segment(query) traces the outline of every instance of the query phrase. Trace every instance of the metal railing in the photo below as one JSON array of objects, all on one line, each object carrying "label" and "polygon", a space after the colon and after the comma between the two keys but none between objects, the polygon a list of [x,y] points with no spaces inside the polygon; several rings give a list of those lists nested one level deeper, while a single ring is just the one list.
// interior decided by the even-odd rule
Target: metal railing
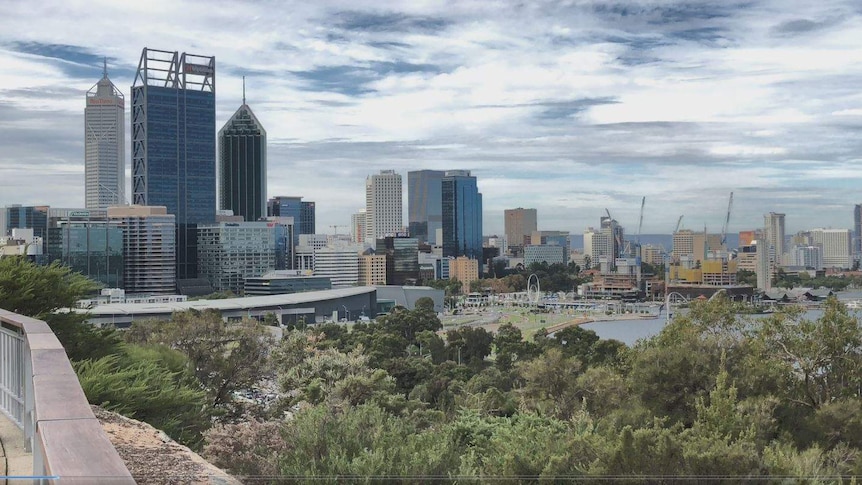
[{"label": "metal railing", "polygon": [[0,309],[0,411],[22,429],[25,437],[25,447],[33,454],[33,475],[42,483],[53,483],[53,479],[43,477],[58,477],[63,483],[112,484],[135,484],[134,480],[93,413],[63,347],[45,322]]}]

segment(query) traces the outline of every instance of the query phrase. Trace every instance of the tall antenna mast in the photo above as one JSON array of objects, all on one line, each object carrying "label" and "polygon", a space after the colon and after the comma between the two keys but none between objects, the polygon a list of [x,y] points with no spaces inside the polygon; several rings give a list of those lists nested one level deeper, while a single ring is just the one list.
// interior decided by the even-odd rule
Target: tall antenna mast
[{"label": "tall antenna mast", "polygon": [[246,103],[246,99],[245,80],[245,76],[242,77],[243,95],[243,105],[247,104]]},{"label": "tall antenna mast", "polygon": [[106,78],[108,77],[107,70],[107,59],[105,56],[103,59],[103,77]]}]

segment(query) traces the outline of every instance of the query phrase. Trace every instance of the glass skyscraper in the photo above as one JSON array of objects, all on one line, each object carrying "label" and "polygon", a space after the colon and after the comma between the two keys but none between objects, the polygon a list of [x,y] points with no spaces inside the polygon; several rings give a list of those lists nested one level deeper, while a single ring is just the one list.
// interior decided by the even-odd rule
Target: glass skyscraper
[{"label": "glass skyscraper", "polygon": [[266,177],[266,132],[246,102],[243,90],[243,103],[218,133],[219,147],[219,209],[233,211],[234,215],[244,216],[245,221],[257,221],[266,216],[266,195],[267,190]]},{"label": "glass skyscraper", "polygon": [[59,261],[63,264],[108,288],[124,288],[123,230],[119,221],[108,219],[106,210],[59,209],[50,209],[47,246],[48,262]]},{"label": "glass skyscraper", "polygon": [[482,261],[482,195],[478,191],[476,178],[470,175],[470,171],[456,170],[446,172],[442,180],[442,212],[443,256],[448,257],[466,256],[472,259]]},{"label": "glass skyscraper", "polygon": [[125,129],[124,96],[109,79],[105,62],[102,79],[86,93],[85,124],[85,206],[89,209],[105,208],[125,203]]},{"label": "glass skyscraper", "polygon": [[433,170],[408,171],[408,224],[410,236],[416,238],[421,242],[426,242],[439,245],[442,241],[437,241],[437,230],[442,228],[442,182],[445,172]]},{"label": "glass skyscraper", "polygon": [[315,234],[315,203],[310,201],[301,201],[302,197],[279,196],[271,198],[267,202],[267,217],[292,217],[294,220],[293,246],[299,245],[299,236],[302,234]]},{"label": "glass skyscraper", "polygon": [[142,53],[132,89],[132,125],[133,203],[137,205],[165,206],[168,213],[176,216],[177,232],[177,279],[197,278],[197,224],[215,223],[216,199],[215,58],[144,48]]}]

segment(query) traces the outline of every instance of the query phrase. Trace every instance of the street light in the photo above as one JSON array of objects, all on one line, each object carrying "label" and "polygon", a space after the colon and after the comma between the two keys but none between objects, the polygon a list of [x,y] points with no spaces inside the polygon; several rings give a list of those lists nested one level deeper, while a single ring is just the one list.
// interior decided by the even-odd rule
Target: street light
[{"label": "street light", "polygon": [[348,321],[350,321],[350,313],[346,306],[344,305],[341,306],[344,308],[346,315],[347,322]]}]

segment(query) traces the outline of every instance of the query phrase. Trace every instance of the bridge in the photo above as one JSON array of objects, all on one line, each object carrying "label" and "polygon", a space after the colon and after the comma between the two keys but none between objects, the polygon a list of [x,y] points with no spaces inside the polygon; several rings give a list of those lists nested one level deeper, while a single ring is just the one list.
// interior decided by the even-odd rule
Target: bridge
[{"label": "bridge", "polygon": [[[39,484],[135,484],[134,479],[91,410],[74,370],[60,342],[45,322],[0,309],[0,438],[6,453],[0,459],[0,477],[27,479]],[[10,451],[19,451],[16,459],[10,460]],[[3,465],[12,465],[11,469]]]}]

